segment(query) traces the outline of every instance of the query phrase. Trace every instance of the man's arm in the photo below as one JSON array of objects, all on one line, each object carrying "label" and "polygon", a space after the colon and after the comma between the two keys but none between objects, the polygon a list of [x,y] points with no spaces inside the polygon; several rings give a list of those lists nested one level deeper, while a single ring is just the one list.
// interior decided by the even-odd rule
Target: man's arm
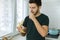
[{"label": "man's arm", "polygon": [[36,18],[34,19],[33,20],[33,21],[35,25],[37,30],[42,37],[45,37],[47,35],[48,31],[48,26],[47,25],[43,25],[41,26],[39,22],[38,22]]},{"label": "man's arm", "polygon": [[42,25],[41,27],[41,25],[37,20],[33,14],[34,13],[30,13],[29,18],[33,21],[35,25],[37,30],[42,37],[45,37],[47,35],[48,31],[48,26],[46,25]]}]

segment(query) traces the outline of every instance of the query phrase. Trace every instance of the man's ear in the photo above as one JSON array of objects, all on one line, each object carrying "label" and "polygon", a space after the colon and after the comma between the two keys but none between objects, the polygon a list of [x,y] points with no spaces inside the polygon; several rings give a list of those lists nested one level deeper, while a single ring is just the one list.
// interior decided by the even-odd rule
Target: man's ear
[{"label": "man's ear", "polygon": [[41,10],[41,6],[39,6],[39,12]]}]

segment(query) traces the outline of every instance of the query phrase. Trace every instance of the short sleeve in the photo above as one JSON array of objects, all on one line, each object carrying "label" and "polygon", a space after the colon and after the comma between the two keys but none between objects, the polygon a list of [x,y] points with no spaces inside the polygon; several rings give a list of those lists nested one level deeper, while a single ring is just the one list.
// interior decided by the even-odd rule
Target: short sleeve
[{"label": "short sleeve", "polygon": [[27,18],[28,20],[27,16],[24,20],[23,25],[25,27],[27,27]]},{"label": "short sleeve", "polygon": [[45,16],[42,24],[42,25],[46,25],[49,26],[49,19],[47,15],[46,18]]}]

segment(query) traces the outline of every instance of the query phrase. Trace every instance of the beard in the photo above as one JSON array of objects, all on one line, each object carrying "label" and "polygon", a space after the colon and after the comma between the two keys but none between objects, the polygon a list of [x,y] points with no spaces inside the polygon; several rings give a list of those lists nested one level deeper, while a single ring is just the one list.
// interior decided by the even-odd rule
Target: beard
[{"label": "beard", "polygon": [[37,14],[39,10],[38,9],[34,15],[36,15]]},{"label": "beard", "polygon": [[34,13],[34,15],[38,15],[36,14],[40,11],[38,10]]}]

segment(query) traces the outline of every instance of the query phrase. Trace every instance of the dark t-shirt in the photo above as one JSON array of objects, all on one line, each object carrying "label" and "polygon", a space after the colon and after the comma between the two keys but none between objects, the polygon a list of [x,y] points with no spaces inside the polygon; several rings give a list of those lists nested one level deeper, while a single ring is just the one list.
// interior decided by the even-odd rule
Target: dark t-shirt
[{"label": "dark t-shirt", "polygon": [[[29,20],[29,16],[27,16],[24,21],[23,26],[26,27],[27,27],[27,33],[26,40],[45,40],[45,37],[42,37],[38,32],[35,26],[33,21],[30,19]],[[48,27],[49,23],[49,19],[48,16],[47,16],[43,14],[42,14],[37,17],[36,18],[40,24],[41,25],[47,25]]]}]

